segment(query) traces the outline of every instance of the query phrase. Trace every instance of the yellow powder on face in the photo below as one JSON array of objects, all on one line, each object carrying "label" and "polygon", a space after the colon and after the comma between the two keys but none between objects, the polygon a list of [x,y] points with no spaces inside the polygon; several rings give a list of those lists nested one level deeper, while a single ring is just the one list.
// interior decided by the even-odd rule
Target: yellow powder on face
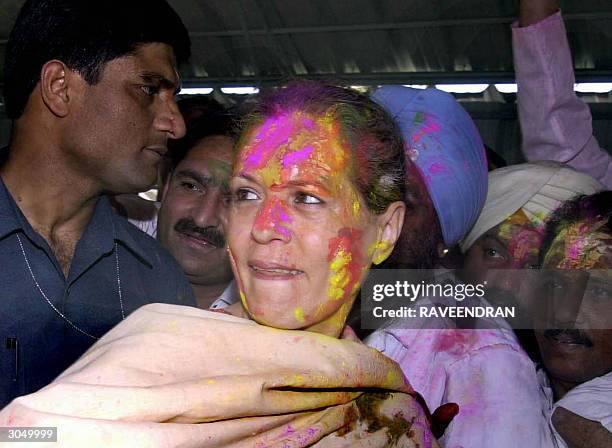
[{"label": "yellow powder on face", "polygon": [[239,292],[241,302],[245,310],[250,313],[246,298],[246,297],[241,289]]},{"label": "yellow powder on face", "polygon": [[351,261],[351,254],[343,250],[339,250],[330,264],[330,271],[331,273],[329,281],[328,294],[329,298],[333,300],[339,300],[343,298],[346,286],[348,285],[350,279],[349,276],[348,266]]},{"label": "yellow powder on face", "polygon": [[305,318],[304,311],[302,307],[296,307],[294,311],[294,316],[295,318],[298,322],[303,324],[305,322]]},{"label": "yellow powder on face", "polygon": [[348,316],[351,306],[349,303],[345,302],[341,306],[337,312],[334,315],[330,321],[330,323],[334,329],[339,331],[343,329],[345,325],[347,316]]},{"label": "yellow powder on face", "polygon": [[359,213],[361,210],[361,205],[359,202],[359,200],[355,200],[353,203],[353,216],[355,216],[355,218],[359,218]]}]

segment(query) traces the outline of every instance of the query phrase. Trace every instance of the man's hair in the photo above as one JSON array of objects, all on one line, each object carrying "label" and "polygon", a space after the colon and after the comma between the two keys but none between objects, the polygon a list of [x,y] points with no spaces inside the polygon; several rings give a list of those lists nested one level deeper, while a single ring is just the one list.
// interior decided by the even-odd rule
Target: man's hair
[{"label": "man's hair", "polygon": [[589,195],[582,195],[565,202],[548,218],[539,254],[539,261],[541,266],[546,255],[559,232],[564,228],[582,221],[591,222],[606,221],[604,225],[600,230],[606,233],[612,237],[612,191],[604,191]]},{"label": "man's hair", "polygon": [[179,101],[178,105],[181,112],[185,116],[190,116],[194,118],[186,119],[186,132],[185,136],[177,140],[171,140],[169,143],[169,156],[171,164],[173,170],[186,156],[191,149],[201,140],[207,137],[214,136],[226,136],[231,138],[235,141],[237,138],[237,126],[238,114],[230,109],[226,108],[214,99],[206,97],[189,97]]},{"label": "man's hair", "polygon": [[190,57],[190,37],[181,19],[165,0],[105,0],[99,1],[77,0],[27,0],[21,9],[8,40],[5,58],[5,86],[4,90],[6,111],[9,118],[16,119],[21,116],[32,92],[39,81],[41,70],[45,63],[54,59],[60,60],[72,70],[77,71],[90,85],[97,84],[106,63],[120,57],[132,54],[140,46],[147,43],[165,43],[172,47],[179,65]]}]

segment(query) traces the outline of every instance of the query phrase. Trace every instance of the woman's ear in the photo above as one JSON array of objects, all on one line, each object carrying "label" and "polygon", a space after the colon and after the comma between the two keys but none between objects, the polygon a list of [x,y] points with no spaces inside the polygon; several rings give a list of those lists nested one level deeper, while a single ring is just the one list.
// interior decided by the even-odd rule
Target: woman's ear
[{"label": "woman's ear", "polygon": [[396,201],[389,205],[383,214],[377,216],[377,219],[380,231],[380,237],[374,249],[372,256],[372,262],[377,265],[381,263],[388,258],[400,236],[404,220],[406,209],[405,203],[401,201]]}]

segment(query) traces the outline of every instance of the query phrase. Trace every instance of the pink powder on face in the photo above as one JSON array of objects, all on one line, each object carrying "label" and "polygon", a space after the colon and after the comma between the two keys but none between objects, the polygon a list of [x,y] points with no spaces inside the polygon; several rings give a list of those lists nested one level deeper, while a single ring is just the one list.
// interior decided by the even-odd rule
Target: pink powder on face
[{"label": "pink powder on face", "polygon": [[290,238],[290,229],[285,226],[293,221],[288,213],[284,204],[278,198],[271,198],[264,206],[260,213],[257,216],[254,223],[254,228],[260,232],[270,228],[277,233]]},{"label": "pink powder on face", "polygon": [[276,153],[278,147],[287,143],[293,134],[294,128],[294,120],[291,120],[284,116],[269,118],[261,126],[259,130],[254,137],[252,146],[247,150],[243,161],[244,167],[247,171],[256,170],[264,167]]},{"label": "pink powder on face", "polygon": [[314,150],[314,146],[308,146],[300,150],[289,153],[284,156],[282,162],[283,168],[287,169],[293,165],[296,165],[301,163],[308,159]]}]

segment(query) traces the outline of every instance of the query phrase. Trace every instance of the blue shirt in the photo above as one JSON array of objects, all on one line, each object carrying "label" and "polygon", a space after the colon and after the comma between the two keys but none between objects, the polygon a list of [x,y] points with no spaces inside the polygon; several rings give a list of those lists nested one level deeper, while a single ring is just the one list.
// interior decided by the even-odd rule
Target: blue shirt
[{"label": "blue shirt", "polygon": [[118,292],[116,249],[119,261],[119,273],[124,313],[127,315],[144,304],[158,302],[195,306],[195,297],[183,271],[173,257],[153,239],[114,213],[106,196],[99,200],[91,219],[76,247],[67,279],[49,244],[31,227],[0,178],[0,409],[17,396],[33,392],[49,383],[90,347],[96,340],[76,330],[52,308],[39,291],[29,271],[17,237],[19,235],[35,278],[50,302],[77,327],[98,338],[123,319]]}]

